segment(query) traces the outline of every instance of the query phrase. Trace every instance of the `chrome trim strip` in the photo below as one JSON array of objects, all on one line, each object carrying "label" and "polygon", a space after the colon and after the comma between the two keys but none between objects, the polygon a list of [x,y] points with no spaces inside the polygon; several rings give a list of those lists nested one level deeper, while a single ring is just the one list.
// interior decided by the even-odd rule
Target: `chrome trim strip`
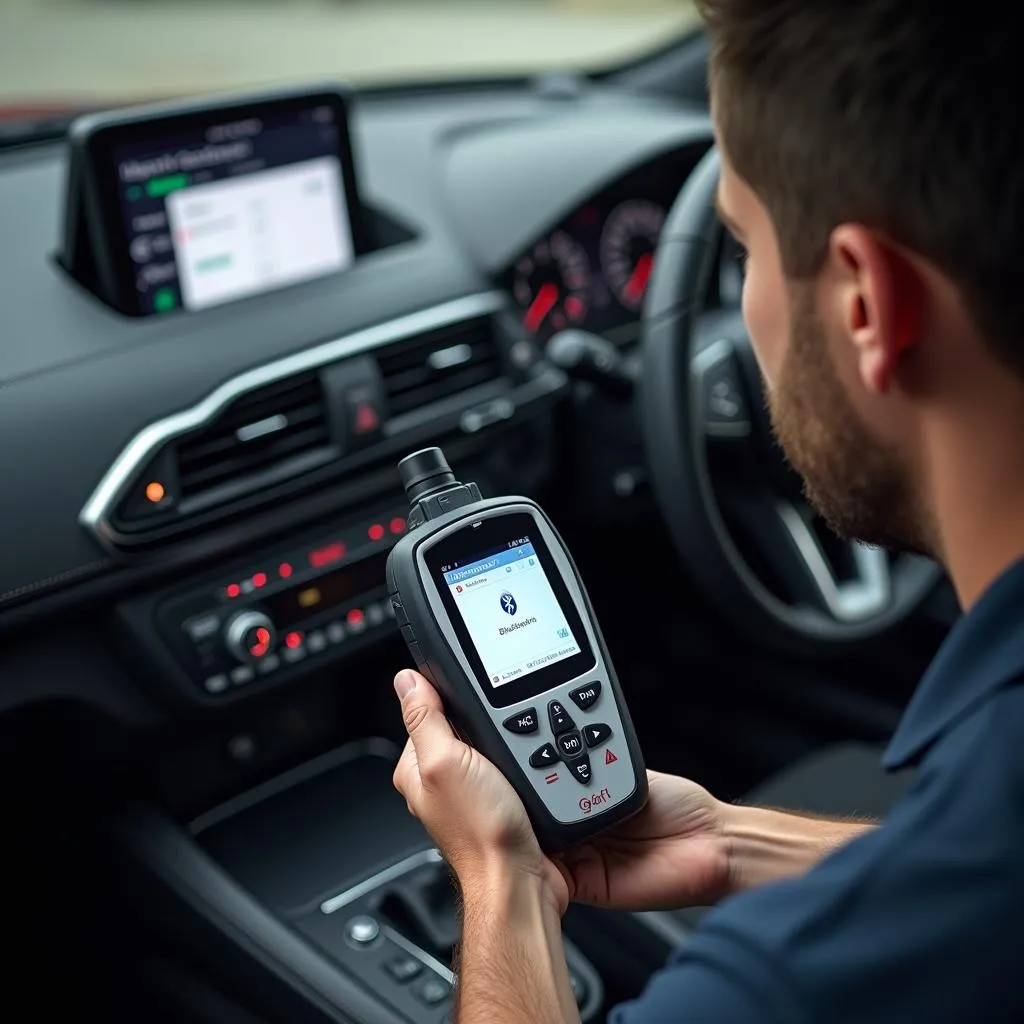
[{"label": "chrome trim strip", "polygon": [[321,912],[328,915],[333,913],[378,888],[424,865],[443,861],[441,855],[435,847],[416,853],[344,891],[323,901],[320,905]]},{"label": "chrome trim strip", "polygon": [[506,306],[505,294],[496,290],[466,296],[355,332],[245,372],[227,381],[193,406],[148,425],[131,440],[107,471],[79,514],[79,523],[105,544],[110,540],[107,522],[112,508],[138,469],[164,445],[175,437],[206,425],[228,404],[248,392],[297,374],[398,341],[478,317],[496,313]]},{"label": "chrome trim strip", "polygon": [[411,956],[418,960],[428,968],[436,973],[452,986],[455,982],[455,976],[453,972],[430,954],[407,939],[390,926],[384,925],[381,930],[384,936]]}]

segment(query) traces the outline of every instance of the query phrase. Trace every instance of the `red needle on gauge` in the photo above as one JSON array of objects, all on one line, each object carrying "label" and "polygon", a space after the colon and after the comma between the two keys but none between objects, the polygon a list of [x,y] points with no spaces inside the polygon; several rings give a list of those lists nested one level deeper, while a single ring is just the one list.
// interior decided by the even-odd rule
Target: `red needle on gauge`
[{"label": "red needle on gauge", "polygon": [[524,326],[528,332],[535,333],[558,301],[559,291],[556,285],[549,282],[542,286],[527,310],[524,319]]},{"label": "red needle on gauge", "polygon": [[624,288],[626,298],[631,302],[638,302],[644,295],[653,267],[653,253],[645,253],[638,261]]}]

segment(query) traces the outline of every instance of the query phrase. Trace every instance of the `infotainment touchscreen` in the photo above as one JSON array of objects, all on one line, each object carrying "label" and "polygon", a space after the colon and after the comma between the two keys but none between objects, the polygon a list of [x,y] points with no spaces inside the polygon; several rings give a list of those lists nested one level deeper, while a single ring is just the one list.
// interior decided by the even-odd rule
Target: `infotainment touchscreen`
[{"label": "infotainment touchscreen", "polygon": [[166,314],[180,309],[197,311],[347,269],[362,248],[360,214],[343,93],[319,92],[123,116],[89,126],[81,142],[96,191],[97,214],[91,230],[100,237],[107,286],[118,307],[135,315]]}]

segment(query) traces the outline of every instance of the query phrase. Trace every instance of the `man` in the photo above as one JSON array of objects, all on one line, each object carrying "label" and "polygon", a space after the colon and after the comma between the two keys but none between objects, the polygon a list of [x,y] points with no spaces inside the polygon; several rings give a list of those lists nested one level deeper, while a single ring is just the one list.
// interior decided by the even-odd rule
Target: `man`
[{"label": "man", "polygon": [[424,678],[405,672],[395,680],[411,739],[395,773],[396,784],[442,848],[460,881],[465,906],[459,992],[460,1024],[575,1021],[558,919],[570,899],[640,909],[723,901],[639,1000],[613,1012],[618,1024],[682,1021],[828,1021],[915,1022],[1024,1020],[1024,470],[1024,134],[1018,108],[1023,91],[1015,23],[997,4],[947,5],[897,0],[697,0],[712,39],[711,105],[724,166],[718,194],[721,218],[749,252],[743,311],[763,374],[777,437],[823,515],[845,536],[929,553],[945,564],[965,613],[921,683],[884,757],[888,769],[917,765],[914,784],[882,826],[815,820],[769,810],[722,805],[692,782],[654,774],[648,807],[614,833],[554,860],[542,856],[516,794],[496,770],[452,735],[436,695]]}]

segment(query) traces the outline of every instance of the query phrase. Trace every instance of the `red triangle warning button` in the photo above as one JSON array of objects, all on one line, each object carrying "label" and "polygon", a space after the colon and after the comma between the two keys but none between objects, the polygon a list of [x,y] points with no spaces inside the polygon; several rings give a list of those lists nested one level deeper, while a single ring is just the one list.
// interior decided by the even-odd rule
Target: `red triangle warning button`
[{"label": "red triangle warning button", "polygon": [[355,413],[355,432],[360,435],[376,431],[379,425],[379,417],[375,408],[369,402],[361,402],[357,407]]},{"label": "red triangle warning button", "polygon": [[610,764],[616,762],[618,759],[616,755],[608,748],[605,755],[605,765]]}]

